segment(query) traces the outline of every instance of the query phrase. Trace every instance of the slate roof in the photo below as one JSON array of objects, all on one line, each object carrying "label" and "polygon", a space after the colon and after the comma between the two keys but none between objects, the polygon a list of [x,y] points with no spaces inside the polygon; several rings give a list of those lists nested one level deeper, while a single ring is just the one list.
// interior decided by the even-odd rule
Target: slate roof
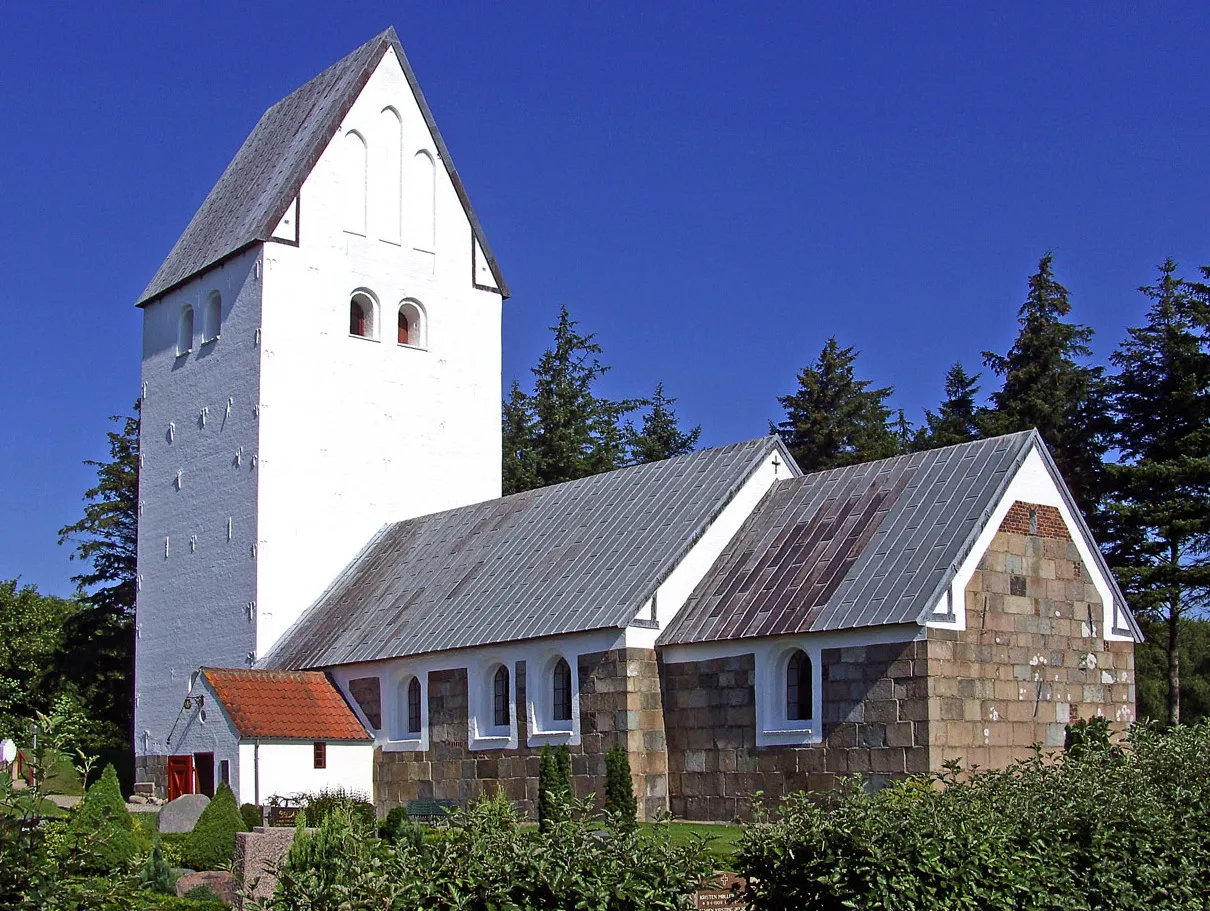
[{"label": "slate roof", "polygon": [[[925,622],[984,527],[1020,464],[1037,447],[1089,543],[1090,535],[1037,432],[1031,431],[807,475],[776,482],[657,641],[662,645],[883,625]],[[1125,603],[1093,542],[1092,548],[1122,608]]]},{"label": "slate roof", "polygon": [[656,588],[760,464],[775,449],[791,472],[798,470],[777,437],[767,437],[539,489],[387,526],[264,658],[263,667],[313,668],[628,625]]},{"label": "slate roof", "polygon": [[309,672],[251,669],[203,668],[202,672],[219,699],[241,737],[275,739],[367,741],[372,739],[332,682],[322,672]]},{"label": "slate roof", "polygon": [[141,307],[202,271],[257,242],[267,241],[387,49],[395,50],[436,146],[501,293],[507,298],[509,292],[445,144],[393,28],[388,28],[268,109],[232,159],[136,303]]}]

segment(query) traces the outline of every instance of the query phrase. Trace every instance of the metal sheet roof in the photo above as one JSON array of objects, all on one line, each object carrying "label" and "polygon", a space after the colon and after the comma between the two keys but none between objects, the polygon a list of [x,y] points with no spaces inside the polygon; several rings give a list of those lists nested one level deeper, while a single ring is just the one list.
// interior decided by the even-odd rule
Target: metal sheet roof
[{"label": "metal sheet roof", "polygon": [[141,306],[254,243],[268,240],[388,47],[394,49],[456,191],[502,295],[508,298],[509,292],[445,144],[393,28],[388,28],[267,110],[220,177],[136,303]]},{"label": "metal sheet roof", "polygon": [[1005,436],[777,481],[658,640],[663,645],[923,621],[944,592],[1027,454],[1037,447],[1113,588],[1115,600],[1122,597],[1036,431]]},{"label": "metal sheet roof", "polygon": [[779,450],[793,471],[793,463],[776,437],[767,437],[539,489],[387,526],[268,654],[261,666],[284,668],[313,668],[628,625],[647,599],[771,451]]}]

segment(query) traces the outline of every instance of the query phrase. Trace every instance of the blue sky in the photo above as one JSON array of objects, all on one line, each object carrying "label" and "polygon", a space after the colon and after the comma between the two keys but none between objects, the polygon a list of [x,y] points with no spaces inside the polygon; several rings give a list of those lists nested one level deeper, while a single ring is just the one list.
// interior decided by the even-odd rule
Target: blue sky
[{"label": "blue sky", "polygon": [[1210,260],[1209,8],[1204,5],[1052,4],[719,4],[695,3],[327,4],[298,0],[288,3],[129,4],[11,5],[0,33],[0,278],[5,330],[0,339],[0,383],[5,419],[0,439],[0,579],[17,576],[49,593],[67,594],[75,567],[55,531],[80,515],[82,493],[94,477],[82,460],[104,457],[107,416],[128,410],[139,387],[140,319],[132,303],[263,109],[390,23],[396,26],[514,293],[505,310],[504,384],[529,374],[562,302],[598,338],[613,369],[602,388],[614,396],[644,395],[662,380],[687,424],[700,423],[707,446],[759,435],[829,335],[860,349],[859,373],[896,389],[893,401],[916,420],[939,400],[945,368],[956,359],[977,370],[981,350],[1008,348],[1028,275],[1047,248],[1102,361],[1146,308],[1135,290],[1169,254],[1189,273]]}]

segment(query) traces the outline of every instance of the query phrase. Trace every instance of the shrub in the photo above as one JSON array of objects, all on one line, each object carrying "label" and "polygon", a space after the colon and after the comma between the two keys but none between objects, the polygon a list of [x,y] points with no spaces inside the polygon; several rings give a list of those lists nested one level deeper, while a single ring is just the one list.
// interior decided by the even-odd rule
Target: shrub
[{"label": "shrub", "polygon": [[572,796],[570,749],[565,745],[554,747],[545,744],[541,749],[540,759],[537,810],[539,826],[542,831],[547,831]]},{"label": "shrub", "polygon": [[184,859],[184,845],[190,833],[161,833],[156,838],[165,861],[171,868],[181,868],[185,866]]},{"label": "shrub", "polygon": [[360,834],[373,834],[377,832],[378,824],[374,805],[363,793],[338,788],[326,788],[312,794],[299,795],[299,801],[304,809],[306,826],[319,828],[328,816],[338,811],[348,815],[352,824]]},{"label": "shrub", "polygon": [[241,804],[239,810],[248,831],[263,825],[262,809],[257,805],[250,803]]},{"label": "shrub", "polygon": [[389,810],[385,818],[379,827],[379,837],[386,840],[394,840],[404,824],[409,823],[406,806],[400,805]]},{"label": "shrub", "polygon": [[164,858],[160,844],[156,841],[144,867],[140,872],[139,877],[140,884],[161,893],[168,894],[174,894],[174,885],[177,878]]},{"label": "shrub", "polygon": [[846,790],[823,802],[801,794],[785,798],[774,821],[749,827],[740,843],[739,868],[750,880],[750,906],[757,911],[796,908],[910,909],[1029,908],[1113,908],[1119,911],[1204,908],[1206,875],[1210,868],[1210,726],[1160,731],[1136,724],[1122,748],[1099,736],[1102,725],[1079,726],[1070,752],[1035,756],[1006,769],[962,774],[955,765],[938,775],[902,781],[872,795],[854,780]]},{"label": "shrub", "polygon": [[109,873],[127,868],[132,862],[138,849],[133,834],[133,822],[122,797],[114,768],[110,764],[96,782],[87,789],[83,800],[69,823],[68,834],[65,844],[68,867],[77,872],[95,874]]},{"label": "shrub", "polygon": [[637,801],[634,792],[628,753],[624,747],[616,743],[606,754],[605,799],[604,804],[606,811],[616,816],[620,824],[626,826],[635,824],[637,817]]},{"label": "shrub", "polygon": [[199,870],[213,870],[226,868],[233,861],[235,833],[246,829],[233,793],[225,782],[219,784],[214,796],[204,809],[193,829],[185,840],[183,848],[183,860],[186,866]]}]

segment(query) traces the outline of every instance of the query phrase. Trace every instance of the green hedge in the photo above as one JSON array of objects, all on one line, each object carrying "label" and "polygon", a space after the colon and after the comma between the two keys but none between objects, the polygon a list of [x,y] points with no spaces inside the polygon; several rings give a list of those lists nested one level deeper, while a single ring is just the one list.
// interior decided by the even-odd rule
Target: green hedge
[{"label": "green hedge", "polygon": [[961,774],[953,765],[940,775],[904,781],[870,795],[857,783],[827,802],[799,794],[784,799],[774,820],[750,827],[741,841],[738,866],[753,882],[750,898],[754,911],[789,909],[913,911],[920,909],[1086,909],[1203,911],[1210,906],[1210,727],[1204,724],[1164,732],[1137,724],[1122,747],[1110,745],[1095,727],[1078,727],[1070,754],[1037,755],[1008,769]]}]

